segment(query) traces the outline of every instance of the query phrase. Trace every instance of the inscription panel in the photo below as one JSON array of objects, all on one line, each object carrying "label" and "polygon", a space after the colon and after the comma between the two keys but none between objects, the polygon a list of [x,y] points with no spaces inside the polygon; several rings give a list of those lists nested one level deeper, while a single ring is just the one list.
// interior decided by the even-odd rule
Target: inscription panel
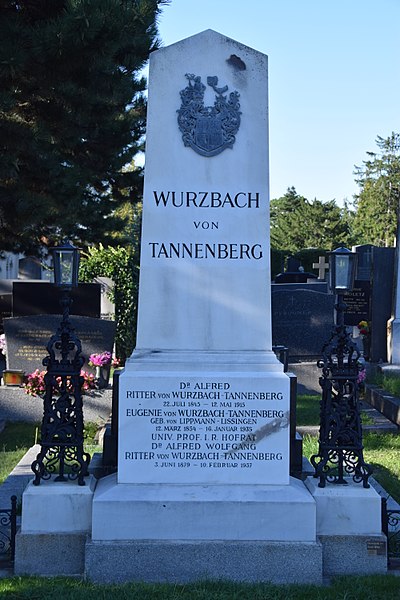
[{"label": "inscription panel", "polygon": [[[11,369],[19,369],[27,373],[32,372],[37,369],[43,370],[42,360],[47,355],[46,346],[50,338],[56,331],[60,324],[62,316],[58,315],[31,315],[33,316],[8,318],[4,320],[4,326],[8,350],[7,355],[7,366]],[[112,352],[115,332],[115,322],[74,315],[70,318],[78,336],[82,343],[83,353],[87,360],[91,353],[102,352],[106,350]],[[88,371],[93,370],[86,362],[84,369]]]},{"label": "inscription panel", "polygon": [[131,377],[126,373],[120,379],[119,421],[120,425],[118,483],[249,484],[268,484],[285,485],[289,483],[289,380],[284,376],[239,375],[218,373],[218,376],[202,376],[168,374]]}]

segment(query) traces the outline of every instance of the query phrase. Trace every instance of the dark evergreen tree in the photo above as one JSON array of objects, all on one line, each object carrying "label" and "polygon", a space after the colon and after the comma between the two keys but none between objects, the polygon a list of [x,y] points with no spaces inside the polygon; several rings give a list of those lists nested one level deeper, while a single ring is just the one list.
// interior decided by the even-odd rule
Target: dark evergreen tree
[{"label": "dark evergreen tree", "polygon": [[360,188],[360,192],[356,197],[355,203],[356,207],[356,213],[354,221],[354,229],[359,238],[361,243],[370,243],[380,246],[392,246],[395,240],[400,197],[400,134],[394,132],[386,139],[378,136],[376,142],[379,149],[379,153],[367,152],[369,158],[365,161],[361,167],[355,167],[356,180]]},{"label": "dark evergreen tree", "polygon": [[271,200],[271,248],[295,253],[306,248],[319,248],[329,250],[339,246],[352,244],[351,231],[351,213],[346,205],[342,210],[334,201],[325,202],[315,199],[310,202],[305,197],[298,195],[294,187],[290,187],[282,198]]},{"label": "dark evergreen tree", "polygon": [[139,74],[151,51],[158,46],[156,20],[164,0],[0,0],[0,249],[38,253],[43,245],[52,244],[65,236],[84,247],[96,242],[113,243],[113,232],[123,227],[122,213],[116,210],[122,202],[141,200],[141,169],[122,170],[141,147],[145,128],[145,101],[143,97],[146,82]]}]

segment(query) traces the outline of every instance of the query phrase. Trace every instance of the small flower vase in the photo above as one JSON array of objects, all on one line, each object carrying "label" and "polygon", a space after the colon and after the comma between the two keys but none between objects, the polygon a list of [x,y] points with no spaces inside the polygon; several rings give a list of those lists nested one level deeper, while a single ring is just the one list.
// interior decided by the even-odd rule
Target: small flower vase
[{"label": "small flower vase", "polygon": [[99,389],[104,389],[108,386],[110,375],[110,370],[111,366],[109,363],[108,365],[98,366],[96,366],[95,380],[96,388]]}]

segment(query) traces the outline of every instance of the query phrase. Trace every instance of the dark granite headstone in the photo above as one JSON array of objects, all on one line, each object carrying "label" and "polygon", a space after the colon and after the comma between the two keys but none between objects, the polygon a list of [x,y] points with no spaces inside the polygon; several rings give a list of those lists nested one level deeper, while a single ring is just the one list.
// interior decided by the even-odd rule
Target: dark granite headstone
[{"label": "dark granite headstone", "polygon": [[381,361],[386,362],[387,358],[387,322],[391,316],[392,310],[393,292],[395,248],[372,247],[372,261],[373,265],[372,280],[371,315],[371,332],[370,361],[377,362]]},{"label": "dark granite headstone", "polygon": [[12,280],[4,279],[0,281],[0,333],[3,333],[3,319],[12,316]]},{"label": "dark granite headstone", "polygon": [[360,321],[370,321],[371,317],[370,312],[370,307],[371,285],[369,281],[360,280],[356,280],[352,291],[344,294],[344,301],[347,307],[344,316],[344,323],[348,326],[357,326]]},{"label": "dark granite headstone", "polygon": [[[62,319],[61,315],[34,315],[36,316],[16,317],[5,319],[4,324],[7,346],[7,365],[9,369],[21,370],[28,374],[38,368],[43,370],[42,361],[46,354],[46,345],[50,338],[56,331]],[[86,359],[84,370],[94,372],[87,364],[90,354],[106,351],[113,351],[116,322],[80,316],[71,316],[71,322],[82,345],[83,354]]]},{"label": "dark granite headstone", "polygon": [[288,259],[286,271],[277,275],[274,280],[275,284],[294,283],[306,283],[309,279],[313,279],[317,280],[317,276],[312,273],[305,272],[299,260],[294,257],[289,257]]},{"label": "dark granite headstone", "polygon": [[372,273],[372,258],[373,250],[374,246],[370,244],[362,245],[354,247],[357,254],[357,265],[356,280],[371,281]]},{"label": "dark granite headstone", "polygon": [[305,289],[295,289],[291,290],[283,289],[276,285],[272,287],[272,338],[274,346],[280,344],[288,347],[290,360],[312,360],[320,357],[323,344],[331,337],[334,313],[334,296],[319,292]]},{"label": "dark granite headstone", "polygon": [[[13,281],[13,316],[16,317],[32,315],[57,314],[60,312],[60,291],[54,284],[43,281]],[[72,304],[70,312],[71,314],[91,317],[96,318],[100,318],[100,300],[101,288],[100,284],[94,283],[81,283],[71,291]]]}]

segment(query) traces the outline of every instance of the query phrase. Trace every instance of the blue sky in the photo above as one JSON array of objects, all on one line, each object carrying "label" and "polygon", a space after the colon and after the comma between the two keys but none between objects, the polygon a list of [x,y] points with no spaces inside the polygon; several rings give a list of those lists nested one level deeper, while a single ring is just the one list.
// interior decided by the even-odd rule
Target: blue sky
[{"label": "blue sky", "polygon": [[324,201],[335,199],[340,205],[346,197],[350,201],[358,189],[354,179],[354,165],[361,165],[368,151],[377,150],[376,136],[388,137],[392,131],[400,132],[400,0],[281,0],[171,0],[171,4],[165,7],[159,21],[160,38],[165,46],[210,28],[269,55],[270,149],[270,173],[271,199],[283,195],[289,186],[294,186],[299,194]]}]

